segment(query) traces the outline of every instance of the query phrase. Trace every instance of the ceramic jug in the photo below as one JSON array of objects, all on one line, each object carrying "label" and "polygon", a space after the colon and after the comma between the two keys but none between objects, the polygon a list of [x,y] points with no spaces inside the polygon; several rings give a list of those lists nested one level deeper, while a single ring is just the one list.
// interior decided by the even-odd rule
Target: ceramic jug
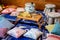
[{"label": "ceramic jug", "polygon": [[55,12],[55,9],[56,5],[54,4],[46,4],[45,7],[44,12],[47,16],[49,12]]},{"label": "ceramic jug", "polygon": [[32,1],[31,3],[26,3],[25,6],[25,11],[32,12],[36,11],[35,10],[35,5]]}]

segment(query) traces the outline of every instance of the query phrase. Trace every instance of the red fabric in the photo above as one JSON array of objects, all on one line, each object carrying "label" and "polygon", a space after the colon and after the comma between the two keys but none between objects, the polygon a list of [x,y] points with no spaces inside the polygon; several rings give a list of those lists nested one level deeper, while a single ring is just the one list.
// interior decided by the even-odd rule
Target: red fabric
[{"label": "red fabric", "polygon": [[60,9],[59,9],[56,11],[60,13]]},{"label": "red fabric", "polygon": [[60,36],[52,34],[50,36],[49,34],[46,40],[60,40]]},{"label": "red fabric", "polygon": [[16,10],[17,9],[12,8],[9,8],[5,9],[1,12],[4,14],[10,13]]}]

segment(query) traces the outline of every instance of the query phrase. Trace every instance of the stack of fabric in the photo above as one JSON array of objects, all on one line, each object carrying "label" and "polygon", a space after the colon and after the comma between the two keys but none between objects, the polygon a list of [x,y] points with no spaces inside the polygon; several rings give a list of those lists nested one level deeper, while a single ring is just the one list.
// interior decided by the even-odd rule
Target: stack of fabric
[{"label": "stack of fabric", "polygon": [[46,28],[49,32],[49,33],[46,40],[60,40],[60,23],[58,22],[57,21],[54,25],[50,25],[46,26]]},{"label": "stack of fabric", "polygon": [[[40,29],[38,28],[38,26],[37,26],[35,21],[32,21],[32,20],[19,20],[17,23],[17,24],[13,24],[12,22],[16,22],[17,19],[17,17],[21,13],[25,11],[24,8],[16,7],[16,6],[9,6],[9,7],[8,6],[2,9],[2,11],[1,11],[1,16],[0,16],[0,31],[1,33],[0,33],[1,35],[0,36],[1,38],[3,38],[4,40],[36,40],[41,37],[40,36],[43,34]],[[36,14],[41,14],[42,15],[42,20],[40,22],[43,20],[46,22],[46,17],[45,14],[42,11],[35,11],[36,12]],[[46,23],[45,24],[43,24],[42,29],[44,29],[44,26],[46,25]],[[11,21],[13,21],[11,22]]]},{"label": "stack of fabric", "polygon": [[13,26],[14,28],[14,24],[13,24],[9,21],[0,15],[0,35],[1,33],[0,37],[3,38],[5,38],[7,34],[6,34],[8,30],[10,30]]}]

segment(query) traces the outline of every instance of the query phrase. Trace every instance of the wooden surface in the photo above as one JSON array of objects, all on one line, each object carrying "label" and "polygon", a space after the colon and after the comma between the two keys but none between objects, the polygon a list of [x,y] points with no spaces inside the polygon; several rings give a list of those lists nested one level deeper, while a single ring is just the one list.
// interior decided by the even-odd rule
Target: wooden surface
[{"label": "wooden surface", "polygon": [[38,22],[42,17],[42,15],[36,14],[34,17],[32,14],[32,17],[24,17],[19,15],[19,16],[16,17],[19,19],[31,20]]},{"label": "wooden surface", "polygon": [[44,5],[48,3],[51,3],[56,4],[56,9],[60,9],[60,0],[0,0],[0,3],[9,4],[13,4],[19,6],[24,7],[24,4],[28,2],[34,2],[36,4],[35,8],[38,9],[43,10],[45,6]]},{"label": "wooden surface", "polygon": [[37,22],[37,24],[39,27],[40,29],[41,27],[41,25],[39,21],[40,19],[41,21],[42,15],[37,14],[35,15],[34,13],[34,17],[33,14],[31,14],[32,17],[24,17],[19,15],[18,17],[17,15],[17,20],[18,18],[17,22],[19,19],[30,20],[32,20]]}]

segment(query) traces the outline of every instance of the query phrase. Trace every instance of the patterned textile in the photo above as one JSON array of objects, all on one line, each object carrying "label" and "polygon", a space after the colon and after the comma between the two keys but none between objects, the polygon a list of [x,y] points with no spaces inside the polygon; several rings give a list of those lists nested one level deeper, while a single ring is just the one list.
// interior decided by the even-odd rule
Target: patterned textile
[{"label": "patterned textile", "polygon": [[26,31],[27,30],[23,30],[17,27],[16,27],[12,29],[7,32],[7,34],[8,34],[16,38],[18,38],[23,35]]},{"label": "patterned textile", "polygon": [[10,16],[10,14],[6,14],[4,15],[5,14],[1,15],[10,21],[16,21],[17,17],[15,16]]},{"label": "patterned textile", "polygon": [[9,21],[3,17],[1,15],[0,17],[0,28],[6,28],[10,29],[15,25],[13,24]]},{"label": "patterned textile", "polygon": [[21,13],[15,11],[11,13],[10,16],[17,16]]},{"label": "patterned textile", "polygon": [[18,7],[16,10],[18,12],[24,12],[26,10],[23,8]]},{"label": "patterned textile", "polygon": [[[21,25],[21,26],[24,25],[26,28],[22,28],[22,29],[30,30],[31,28],[38,28],[38,26],[32,24],[32,23],[36,23],[32,21],[28,21],[29,23],[31,23],[32,25],[29,24],[20,24],[20,22],[18,22],[17,27],[19,27]],[[18,38],[16,38],[11,36],[8,38],[8,40],[35,40],[36,39],[28,38],[28,37],[24,37],[24,36],[22,36]],[[45,22],[48,22],[46,21],[47,20],[45,15],[45,13],[42,12],[42,11],[36,11],[37,14],[42,14],[43,18],[42,18]],[[7,18],[8,17],[8,19],[14,19],[15,21],[16,17],[12,17],[8,15],[5,16]],[[43,30],[45,27],[44,27],[46,25],[46,23],[45,24],[43,24],[42,29]],[[41,39],[42,39],[42,36]],[[26,22],[26,21],[25,21]],[[31,22],[32,22],[32,23]]]},{"label": "patterned textile", "polygon": [[54,24],[50,24],[52,25],[47,25],[46,28],[50,33],[54,28]]},{"label": "patterned textile", "polygon": [[1,13],[6,14],[10,13],[16,10],[17,9],[11,8],[6,8],[8,9],[4,9]]},{"label": "patterned textile", "polygon": [[8,30],[8,28],[0,28],[0,36],[1,38],[5,38],[7,34],[6,34]]},{"label": "patterned textile", "polygon": [[42,32],[37,29],[33,28],[32,29],[28,31],[28,32],[24,34],[24,36],[29,38],[36,39],[41,35],[44,34]]},{"label": "patterned textile", "polygon": [[49,34],[46,40],[60,40],[60,36],[52,34]]},{"label": "patterned textile", "polygon": [[10,40],[36,40],[34,39],[22,36],[18,38],[12,37],[11,36],[7,39]]},{"label": "patterned textile", "polygon": [[[38,30],[38,27],[34,25],[34,26],[26,24],[22,24],[20,23],[15,26],[21,28],[21,26],[25,26],[21,29],[26,30],[27,30],[27,32],[32,28],[37,28]],[[7,39],[11,40],[36,40],[28,37],[26,37],[22,35],[22,36],[18,38],[12,37],[12,36]]]},{"label": "patterned textile", "polygon": [[51,33],[58,35],[60,35],[60,23],[58,22],[56,22],[54,28]]}]

